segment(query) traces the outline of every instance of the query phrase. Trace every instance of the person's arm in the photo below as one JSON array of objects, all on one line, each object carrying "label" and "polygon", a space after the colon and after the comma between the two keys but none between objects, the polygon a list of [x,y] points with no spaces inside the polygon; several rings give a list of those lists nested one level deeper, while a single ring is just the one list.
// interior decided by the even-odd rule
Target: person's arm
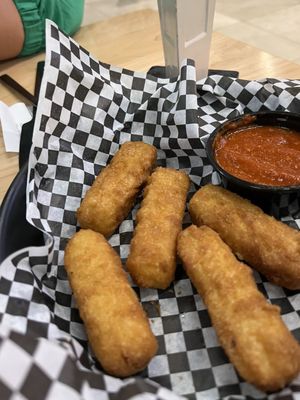
[{"label": "person's arm", "polygon": [[23,47],[24,39],[24,31],[22,21],[17,9],[16,8],[13,0],[0,0],[0,61],[16,57],[19,54]]}]

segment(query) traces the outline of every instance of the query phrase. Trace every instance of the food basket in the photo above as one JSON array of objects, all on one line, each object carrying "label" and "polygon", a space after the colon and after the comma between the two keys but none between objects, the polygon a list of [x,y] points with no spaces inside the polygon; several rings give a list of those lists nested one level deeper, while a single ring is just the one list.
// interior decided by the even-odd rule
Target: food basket
[{"label": "food basket", "polygon": [[[221,348],[205,306],[179,263],[174,283],[166,290],[143,289],[133,286],[150,321],[151,327],[159,343],[158,353],[142,373],[129,379],[122,380],[106,375],[93,356],[64,270],[64,249],[68,240],[78,229],[75,213],[91,183],[124,142],[141,140],[155,146],[158,151],[158,165],[184,170],[190,177],[192,182],[188,198],[202,185],[207,183],[220,184],[219,177],[210,164],[205,151],[206,140],[216,127],[226,119],[247,112],[269,110],[300,111],[300,80],[263,79],[259,81],[248,81],[216,73],[196,83],[193,61],[188,59],[182,64],[178,78],[172,81],[149,74],[131,71],[99,62],[72,39],[63,34],[52,22],[47,23],[47,50],[44,73],[37,110],[28,168],[26,200],[26,216],[28,223],[41,232],[44,244],[36,243],[13,253],[2,262],[0,272],[0,397],[4,399],[14,394],[22,398],[71,399],[178,399],[182,397],[190,399],[226,399],[266,398],[267,394],[256,389],[239,376]],[[300,340],[300,294],[283,289],[270,283],[262,276],[255,272],[256,284],[270,302],[281,307],[282,317],[291,332]],[[140,198],[133,209],[109,241],[124,262],[127,257]],[[294,194],[272,203],[272,214],[296,228],[300,228],[299,195]],[[269,395],[273,399],[296,399],[300,394],[300,376],[281,392]],[[184,227],[191,223],[186,209]]]}]

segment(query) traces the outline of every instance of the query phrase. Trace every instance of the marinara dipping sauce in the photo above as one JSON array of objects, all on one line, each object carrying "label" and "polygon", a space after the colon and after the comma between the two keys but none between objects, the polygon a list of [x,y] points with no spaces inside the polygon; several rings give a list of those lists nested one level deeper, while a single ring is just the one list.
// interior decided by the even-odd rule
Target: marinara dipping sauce
[{"label": "marinara dipping sauce", "polygon": [[234,127],[224,134],[217,135],[214,142],[214,150],[216,161],[225,171],[238,178],[251,183],[274,186],[287,186],[300,185],[300,132],[298,131],[278,126],[260,125],[247,125],[240,127]]}]

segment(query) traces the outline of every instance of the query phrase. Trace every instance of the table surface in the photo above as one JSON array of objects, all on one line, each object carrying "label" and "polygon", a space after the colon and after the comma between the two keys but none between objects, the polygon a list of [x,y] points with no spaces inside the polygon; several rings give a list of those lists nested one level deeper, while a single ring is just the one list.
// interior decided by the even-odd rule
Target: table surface
[{"label": "table surface", "polygon": [[[147,71],[152,65],[164,65],[163,51],[161,39],[158,13],[151,10],[143,10],[96,23],[82,28],[75,36],[75,40],[92,53],[98,60],[134,70]],[[265,77],[290,78],[300,78],[300,65],[278,58],[258,49],[215,32],[212,38],[210,61],[210,68],[219,69],[237,70],[243,79],[257,79]],[[44,59],[44,53],[34,56],[0,63],[0,74],[7,73],[33,94],[37,62]],[[2,135],[0,130],[0,204],[18,169],[18,154],[5,152]],[[24,100],[17,96],[0,83],[0,100],[9,105]]]}]

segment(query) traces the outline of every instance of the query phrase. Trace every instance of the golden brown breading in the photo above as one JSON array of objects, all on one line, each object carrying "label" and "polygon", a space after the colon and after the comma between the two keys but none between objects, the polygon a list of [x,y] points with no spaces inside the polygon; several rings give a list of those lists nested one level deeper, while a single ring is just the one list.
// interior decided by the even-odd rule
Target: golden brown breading
[{"label": "golden brown breading", "polygon": [[65,266],[78,306],[81,317],[84,322],[90,344],[97,358],[105,371],[115,376],[124,377],[134,374],[144,369],[157,350],[157,342],[150,328],[149,322],[141,306],[133,289],[131,288],[121,264],[120,258],[101,234],[88,230],[82,230],[75,234],[68,244],[65,251]]},{"label": "golden brown breading", "polygon": [[296,376],[300,369],[300,349],[299,345],[282,321],[279,314],[279,308],[268,303],[262,294],[258,291],[250,268],[237,260],[229,248],[220,238],[218,234],[208,227],[204,226],[198,228],[193,225],[180,233],[178,240],[178,253],[183,262],[185,270],[207,306],[213,324],[215,328],[221,344],[231,361],[244,379],[265,391],[274,391],[283,387]]},{"label": "golden brown breading", "polygon": [[186,202],[186,198],[190,183],[188,177],[184,172],[173,169],[158,167],[148,180],[148,184],[144,192],[144,198],[140,209],[137,214],[137,225],[135,229],[134,236],[131,242],[130,253],[127,262],[127,267],[134,280],[139,286],[164,289],[168,287],[174,278],[176,266],[176,242],[177,236],[181,229]]},{"label": "golden brown breading", "polygon": [[237,195],[217,186],[206,185],[197,192],[191,200],[189,208],[193,223],[199,226],[203,224],[208,226],[215,230],[239,258],[246,261],[254,268],[263,274],[272,282],[290,289],[300,289],[300,232],[266,214],[259,208]]},{"label": "golden brown breading", "polygon": [[141,187],[146,181],[151,172],[156,160],[157,152],[154,146],[140,142],[125,142],[115,155],[108,166],[104,168],[94,182],[92,186],[87,192],[83,201],[77,212],[77,218],[82,228],[88,228],[103,234],[104,236],[109,237],[128,214]]}]

